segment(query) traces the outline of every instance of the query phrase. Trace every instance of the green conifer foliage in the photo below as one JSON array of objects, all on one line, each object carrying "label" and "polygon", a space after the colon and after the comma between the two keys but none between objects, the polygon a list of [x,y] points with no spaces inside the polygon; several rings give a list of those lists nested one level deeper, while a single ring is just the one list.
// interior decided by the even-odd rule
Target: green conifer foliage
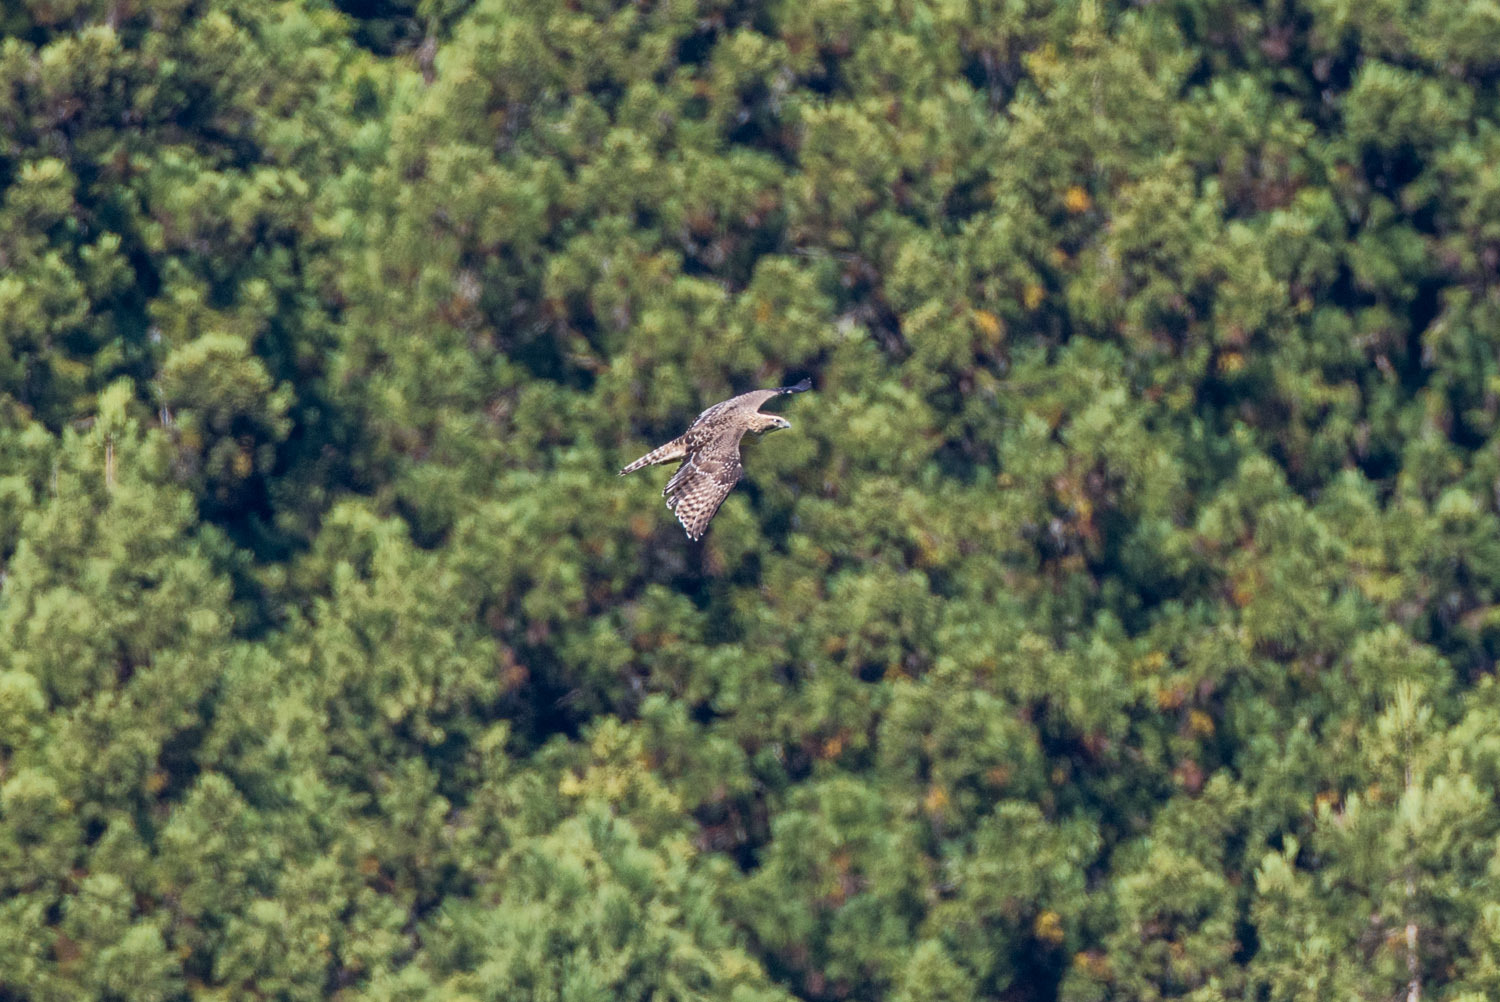
[{"label": "green conifer foliage", "polygon": [[[1500,653],[1500,172],[1500,20],[1484,3],[952,2],[511,0],[35,2],[0,8],[0,1001],[777,999],[1044,1000],[1415,998],[1473,1001],[1500,993],[1495,665]],[[686,542],[659,498],[669,468],[619,481],[613,471],[732,393],[809,376],[815,392],[772,404],[794,428],[744,443],[745,475],[700,545]]]}]

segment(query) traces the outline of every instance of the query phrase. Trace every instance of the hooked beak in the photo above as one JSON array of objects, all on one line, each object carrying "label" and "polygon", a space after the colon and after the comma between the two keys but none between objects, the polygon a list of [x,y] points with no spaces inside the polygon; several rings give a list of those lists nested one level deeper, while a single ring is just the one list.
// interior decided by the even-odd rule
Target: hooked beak
[{"label": "hooked beak", "polygon": [[771,427],[767,430],[772,430],[791,429],[791,423],[781,418],[776,418]]}]

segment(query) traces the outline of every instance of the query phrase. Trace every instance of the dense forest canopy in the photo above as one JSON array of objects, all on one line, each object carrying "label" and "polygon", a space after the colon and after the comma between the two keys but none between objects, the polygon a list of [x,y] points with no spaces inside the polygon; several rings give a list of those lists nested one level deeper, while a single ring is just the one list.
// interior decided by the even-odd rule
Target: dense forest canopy
[{"label": "dense forest canopy", "polygon": [[[1500,8],[1488,0],[1060,2],[1028,0],[21,0],[0,6],[0,1002],[687,1000],[1483,1000],[1500,994],[1500,60]],[[746,446],[747,473],[699,545],[686,541],[649,478],[613,472],[730,393],[807,377],[788,432]]]}]

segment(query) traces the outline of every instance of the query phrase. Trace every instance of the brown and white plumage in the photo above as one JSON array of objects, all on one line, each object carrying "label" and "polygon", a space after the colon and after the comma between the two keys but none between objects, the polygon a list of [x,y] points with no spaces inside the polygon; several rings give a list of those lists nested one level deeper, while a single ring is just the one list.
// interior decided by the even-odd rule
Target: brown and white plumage
[{"label": "brown and white plumage", "polygon": [[794,386],[752,391],[721,402],[703,411],[682,435],[644,455],[621,470],[621,476],[646,466],[678,460],[683,461],[663,491],[667,503],[683,526],[690,539],[697,540],[742,474],[739,449],[742,436],[748,431],[761,432],[790,427],[790,423],[777,415],[761,413],[759,408],[775,396],[803,392],[811,387],[810,380],[805,379]]}]

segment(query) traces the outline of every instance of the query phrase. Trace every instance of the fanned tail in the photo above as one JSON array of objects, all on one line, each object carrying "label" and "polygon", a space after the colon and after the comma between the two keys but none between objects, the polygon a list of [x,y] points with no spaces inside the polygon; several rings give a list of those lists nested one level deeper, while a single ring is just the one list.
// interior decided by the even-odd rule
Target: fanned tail
[{"label": "fanned tail", "polygon": [[618,475],[622,476],[647,466],[681,459],[687,454],[683,439],[679,437],[649,452],[620,470]]}]

